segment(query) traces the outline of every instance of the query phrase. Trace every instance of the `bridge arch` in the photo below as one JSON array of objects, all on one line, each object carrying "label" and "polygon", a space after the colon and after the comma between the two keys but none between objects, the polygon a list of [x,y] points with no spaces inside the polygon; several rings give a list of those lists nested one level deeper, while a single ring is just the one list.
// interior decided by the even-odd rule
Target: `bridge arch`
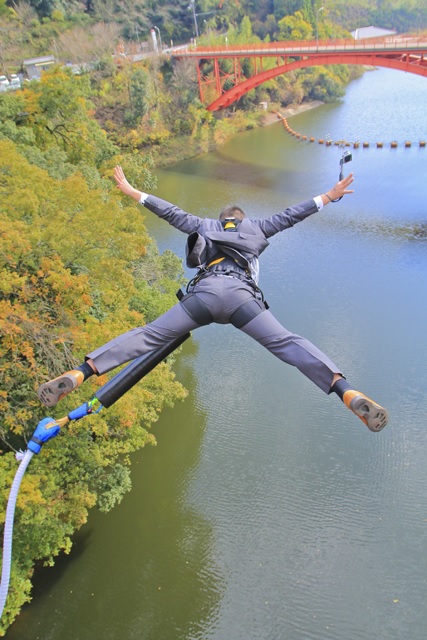
[{"label": "bridge arch", "polygon": [[[413,58],[409,56],[390,56],[368,53],[364,54],[356,53],[326,53],[290,61],[265,71],[260,72],[241,82],[225,92],[206,107],[210,112],[225,108],[237,101],[246,93],[267,81],[293,70],[314,66],[338,64],[376,66],[389,68],[401,71],[408,72],[427,77],[427,66],[420,64],[420,58]],[[421,62],[426,62],[422,57]]]}]

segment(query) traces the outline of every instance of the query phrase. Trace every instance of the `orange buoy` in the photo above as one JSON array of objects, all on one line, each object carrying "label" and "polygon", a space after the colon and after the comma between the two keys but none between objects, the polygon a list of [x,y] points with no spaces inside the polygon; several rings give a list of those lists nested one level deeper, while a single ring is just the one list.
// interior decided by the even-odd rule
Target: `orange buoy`
[{"label": "orange buoy", "polygon": [[364,142],[363,144],[363,148],[368,148],[369,146],[369,142]]},{"label": "orange buoy", "polygon": [[426,145],[426,141],[422,140],[421,142],[420,140],[419,146],[421,147],[425,147]]},{"label": "orange buoy", "polygon": [[378,147],[376,148],[381,148],[383,147],[383,143],[381,142],[377,142],[376,146]]},{"label": "orange buoy", "polygon": [[396,141],[392,141],[390,146],[392,147],[390,148],[397,148],[398,144]]}]

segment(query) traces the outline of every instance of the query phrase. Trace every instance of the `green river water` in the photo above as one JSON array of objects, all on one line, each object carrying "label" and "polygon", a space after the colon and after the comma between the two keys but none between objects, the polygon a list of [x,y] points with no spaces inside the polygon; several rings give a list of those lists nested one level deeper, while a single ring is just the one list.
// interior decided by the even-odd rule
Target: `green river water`
[{"label": "green river water", "polygon": [[[390,426],[374,435],[333,396],[326,396],[295,370],[284,365],[234,328],[214,325],[200,329],[185,344],[174,370],[190,392],[187,400],[164,412],[153,429],[159,444],[137,453],[132,460],[132,492],[107,516],[94,511],[75,539],[70,556],[59,558],[56,567],[40,571],[35,580],[33,599],[6,635],[13,640],[424,640],[427,626],[427,240],[427,149],[417,145],[427,134],[427,79],[384,69],[367,73],[349,86],[345,99],[292,117],[291,127],[311,137],[370,141],[370,149],[352,149],[355,193],[275,238],[261,260],[261,286],[274,314],[290,329],[309,338],[339,364],[350,382],[389,408]],[[341,149],[295,140],[280,123],[238,135],[217,151],[158,172],[158,195],[200,215],[216,215],[226,203],[237,203],[252,216],[264,217],[330,188],[338,178]],[[162,250],[169,248],[182,256],[185,237],[147,213],[147,226]],[[398,149],[389,149],[391,140],[398,140]],[[375,149],[376,141],[384,141],[384,149]]]}]

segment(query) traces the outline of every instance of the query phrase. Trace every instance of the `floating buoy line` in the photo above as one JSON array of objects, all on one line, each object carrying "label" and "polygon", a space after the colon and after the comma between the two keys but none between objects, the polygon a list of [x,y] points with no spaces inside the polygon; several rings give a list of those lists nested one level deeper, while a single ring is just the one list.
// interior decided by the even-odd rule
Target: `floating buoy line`
[{"label": "floating buoy line", "polygon": [[[374,145],[366,141],[363,142],[357,141],[352,142],[344,140],[332,141],[329,137],[316,139],[316,138],[307,136],[293,130],[288,123],[287,119],[278,112],[275,112],[277,116],[282,122],[287,132],[298,139],[312,143],[324,144],[326,146],[334,146],[358,148],[367,148],[372,147],[381,148],[388,146],[391,148],[397,148],[399,144],[397,141],[392,141],[386,145],[382,142],[377,141]],[[411,141],[406,141],[400,145],[405,148],[409,148],[413,146]],[[426,147],[426,141],[421,139],[417,145],[421,148]]]}]

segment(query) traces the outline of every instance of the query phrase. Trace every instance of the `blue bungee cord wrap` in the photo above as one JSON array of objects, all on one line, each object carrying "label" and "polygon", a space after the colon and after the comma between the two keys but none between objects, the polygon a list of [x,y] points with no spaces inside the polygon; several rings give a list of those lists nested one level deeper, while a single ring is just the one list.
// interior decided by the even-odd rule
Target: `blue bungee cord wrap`
[{"label": "blue bungee cord wrap", "polygon": [[8,500],[4,531],[2,571],[0,589],[0,619],[2,616],[8,593],[11,572],[13,530],[15,509],[19,489],[26,470],[34,454],[39,454],[44,444],[59,434],[61,428],[71,421],[76,421],[109,407],[121,397],[156,366],[180,346],[184,341],[190,337],[190,332],[155,351],[135,359],[98,390],[90,401],[84,403],[59,420],[49,417],[42,419],[38,424],[28,444],[25,452],[17,452],[15,456],[20,463],[13,482]]}]

